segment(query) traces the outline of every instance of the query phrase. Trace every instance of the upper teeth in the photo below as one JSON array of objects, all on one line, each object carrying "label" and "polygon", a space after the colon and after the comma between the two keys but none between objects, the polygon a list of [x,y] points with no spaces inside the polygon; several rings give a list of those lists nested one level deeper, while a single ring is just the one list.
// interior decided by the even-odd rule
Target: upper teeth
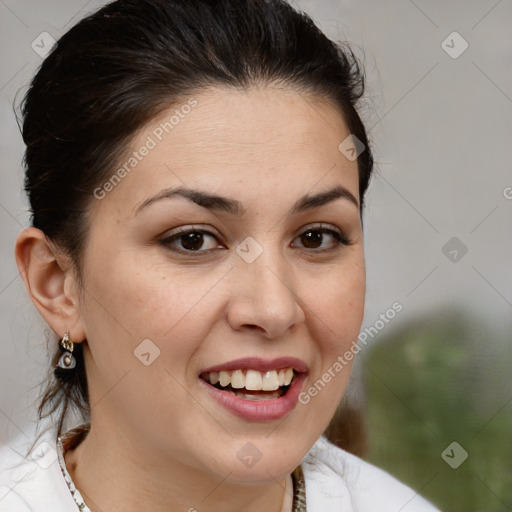
[{"label": "upper teeth", "polygon": [[205,375],[205,380],[209,381],[212,385],[219,383],[223,388],[231,384],[231,388],[239,389],[271,391],[277,390],[281,386],[288,386],[292,380],[294,375],[294,371],[291,367],[286,369],[274,370],[264,372],[260,372],[255,370],[246,370],[246,373],[242,370],[211,372]]}]

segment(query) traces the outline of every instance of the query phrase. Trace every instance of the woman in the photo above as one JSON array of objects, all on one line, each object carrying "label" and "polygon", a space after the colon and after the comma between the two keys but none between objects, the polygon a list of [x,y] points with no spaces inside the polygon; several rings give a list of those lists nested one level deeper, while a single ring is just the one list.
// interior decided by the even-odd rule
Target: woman
[{"label": "woman", "polygon": [[[389,475],[334,445],[322,436],[344,394],[353,361],[338,361],[356,339],[363,319],[365,288],[362,211],[373,163],[366,132],[354,105],[363,93],[363,78],[352,53],[330,42],[307,17],[280,0],[210,1],[121,0],[110,4],[78,23],[61,38],[36,75],[23,102],[23,135],[26,146],[26,187],[33,215],[32,226],[20,233],[16,246],[17,265],[35,307],[61,341],[55,344],[55,382],[51,382],[38,410],[62,411],[57,426],[47,429],[25,455],[20,447],[4,447],[1,454],[4,490],[1,510],[74,511],[226,511],[434,511],[434,507]],[[75,429],[63,431],[68,406],[83,412],[84,423]]]}]

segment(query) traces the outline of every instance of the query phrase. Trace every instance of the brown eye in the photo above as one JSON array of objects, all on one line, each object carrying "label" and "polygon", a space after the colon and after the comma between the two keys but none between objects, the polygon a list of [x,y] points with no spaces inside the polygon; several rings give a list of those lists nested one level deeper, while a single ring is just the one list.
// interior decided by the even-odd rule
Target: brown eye
[{"label": "brown eye", "polygon": [[[213,234],[207,231],[194,229],[196,230],[192,230],[182,231],[175,234],[160,241],[161,244],[167,246],[174,251],[184,253],[190,253],[194,252],[199,253],[209,252],[219,246],[217,239]],[[215,242],[206,243],[209,239]],[[204,249],[205,244],[211,246]],[[179,243],[178,247],[175,246]]]},{"label": "brown eye", "polygon": [[182,245],[185,249],[194,251],[199,250],[202,246],[204,242],[204,234],[200,232],[191,232],[180,236],[180,238]]},{"label": "brown eye", "polygon": [[302,234],[301,238],[305,247],[308,248],[317,248],[322,243],[324,235],[318,230],[310,230]]},{"label": "brown eye", "polygon": [[[340,245],[349,245],[350,241],[340,232],[326,228],[310,228],[302,233],[298,238],[299,238],[305,249],[319,249],[322,251],[336,250]],[[322,249],[322,245],[326,238],[327,234],[335,243],[331,243],[329,247]]]}]

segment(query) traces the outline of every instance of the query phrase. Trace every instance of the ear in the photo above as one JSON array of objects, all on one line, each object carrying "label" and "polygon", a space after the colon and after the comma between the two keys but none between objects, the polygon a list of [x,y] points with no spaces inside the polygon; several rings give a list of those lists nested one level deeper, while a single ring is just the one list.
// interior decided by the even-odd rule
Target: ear
[{"label": "ear", "polygon": [[56,250],[43,232],[36,228],[30,227],[23,230],[19,235],[16,242],[15,251],[16,263],[27,290],[35,306],[43,318],[58,336],[62,338],[65,332],[69,331],[69,336],[73,341],[80,342],[86,338],[80,314],[79,289],[74,268],[68,256]]}]

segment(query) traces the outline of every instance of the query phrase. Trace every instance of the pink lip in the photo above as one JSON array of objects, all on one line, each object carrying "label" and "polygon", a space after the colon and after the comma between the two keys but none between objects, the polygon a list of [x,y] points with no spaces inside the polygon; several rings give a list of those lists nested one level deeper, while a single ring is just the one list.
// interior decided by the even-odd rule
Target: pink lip
[{"label": "pink lip", "polygon": [[[241,398],[229,391],[222,391],[199,377],[200,385],[204,387],[217,402],[235,415],[247,421],[269,421],[281,419],[293,410],[297,403],[298,399],[303,383],[307,376],[307,373],[298,373],[294,378],[286,394],[278,398],[259,401],[252,401]],[[263,361],[265,367],[262,371],[266,371],[268,367],[268,363]],[[288,365],[290,361],[290,358],[282,358],[287,360]],[[240,365],[233,369],[240,369]],[[238,360],[237,365],[241,361],[247,360]],[[273,365],[278,360],[274,360]],[[221,367],[225,369],[226,365]]]},{"label": "pink lip", "polygon": [[307,372],[308,368],[305,362],[299,359],[291,357],[282,357],[270,360],[263,359],[258,357],[251,357],[247,358],[243,358],[216,365],[203,370],[200,374],[205,373],[236,370],[241,369],[252,369],[262,372],[284,368],[292,368],[301,373]]}]

